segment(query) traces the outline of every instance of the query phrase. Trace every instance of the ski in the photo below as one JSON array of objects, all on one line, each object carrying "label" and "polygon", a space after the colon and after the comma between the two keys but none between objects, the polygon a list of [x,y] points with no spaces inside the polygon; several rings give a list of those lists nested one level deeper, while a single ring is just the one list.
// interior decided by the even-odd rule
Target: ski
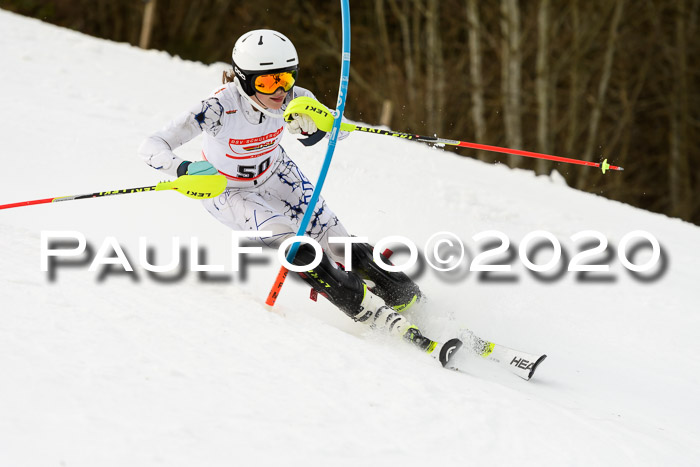
[{"label": "ski", "polygon": [[531,354],[488,341],[477,336],[470,329],[460,329],[458,338],[452,339],[442,346],[439,359],[445,368],[465,372],[465,368],[459,366],[453,357],[460,352],[467,352],[495,363],[501,367],[526,380],[530,380],[538,367],[545,359],[546,355]]}]

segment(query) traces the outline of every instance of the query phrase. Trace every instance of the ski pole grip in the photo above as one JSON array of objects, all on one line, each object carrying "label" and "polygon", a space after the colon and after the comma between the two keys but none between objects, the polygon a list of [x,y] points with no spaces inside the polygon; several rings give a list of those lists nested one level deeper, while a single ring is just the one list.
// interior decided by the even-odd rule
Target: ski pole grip
[{"label": "ski pole grip", "polygon": [[226,177],[222,175],[183,175],[172,181],[166,182],[160,182],[156,187],[156,191],[174,190],[188,197],[195,199],[205,199],[215,197],[219,195],[226,189],[227,183]]},{"label": "ski pole grip", "polygon": [[[332,130],[334,119],[334,115],[327,107],[318,101],[308,96],[300,96],[291,101],[284,113],[284,119],[288,122],[293,120],[293,114],[305,114],[312,118],[318,129],[329,134]],[[353,131],[358,127],[349,123],[341,123],[340,131]]]}]

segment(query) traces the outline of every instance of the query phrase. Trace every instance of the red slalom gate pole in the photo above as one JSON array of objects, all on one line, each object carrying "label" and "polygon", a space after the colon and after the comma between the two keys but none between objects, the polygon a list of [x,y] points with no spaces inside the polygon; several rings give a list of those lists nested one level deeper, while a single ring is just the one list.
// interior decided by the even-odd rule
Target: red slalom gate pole
[{"label": "red slalom gate pole", "polygon": [[280,292],[283,285],[289,272],[289,270],[283,266],[281,266],[274,283],[270,291],[266,300],[266,305],[271,308],[275,304]]}]

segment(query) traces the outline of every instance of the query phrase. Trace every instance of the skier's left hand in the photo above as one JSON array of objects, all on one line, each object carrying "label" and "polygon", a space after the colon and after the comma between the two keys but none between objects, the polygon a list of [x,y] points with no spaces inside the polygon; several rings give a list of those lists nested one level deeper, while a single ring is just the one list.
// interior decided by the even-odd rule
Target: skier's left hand
[{"label": "skier's left hand", "polygon": [[178,177],[184,175],[214,175],[218,174],[218,170],[208,161],[184,161],[178,166],[177,173]]},{"label": "skier's left hand", "polygon": [[294,113],[291,120],[287,122],[288,131],[292,134],[297,134],[310,135],[316,132],[318,129],[316,124],[311,117],[305,114]]}]

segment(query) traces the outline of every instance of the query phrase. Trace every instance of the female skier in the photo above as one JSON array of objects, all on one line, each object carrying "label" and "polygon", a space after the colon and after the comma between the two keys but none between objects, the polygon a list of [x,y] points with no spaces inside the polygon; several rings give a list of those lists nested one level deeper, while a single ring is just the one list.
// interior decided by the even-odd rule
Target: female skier
[{"label": "female skier", "polygon": [[[298,55],[291,41],[281,33],[270,30],[254,30],[241,36],[235,44],[232,53],[232,70],[224,72],[223,83],[211,95],[171,121],[165,128],[152,134],[140,146],[139,153],[148,165],[172,176],[222,174],[228,179],[227,189],[218,197],[203,201],[209,213],[235,231],[272,231],[272,237],[257,239],[274,248],[287,238],[295,236],[313,190],[312,185],[280,145],[285,124],[282,114],[292,99],[301,96],[315,97],[310,91],[295,85],[298,75]],[[424,336],[399,313],[420,299],[420,290],[405,274],[386,272],[373,261],[371,245],[355,243],[352,248],[353,272],[345,271],[335,264],[343,259],[338,245],[327,242],[330,237],[349,237],[348,232],[324,200],[320,197],[306,234],[320,244],[324,251],[320,266],[298,275],[353,319],[388,331],[414,343],[430,354],[438,344]],[[290,133],[304,135],[300,140],[306,146],[319,142],[325,135],[308,115],[296,113],[286,125]],[[192,162],[181,159],[172,151],[203,132],[202,160]],[[309,244],[302,244],[294,261],[295,265],[311,264],[315,251]],[[363,278],[372,282],[369,289]]]}]

